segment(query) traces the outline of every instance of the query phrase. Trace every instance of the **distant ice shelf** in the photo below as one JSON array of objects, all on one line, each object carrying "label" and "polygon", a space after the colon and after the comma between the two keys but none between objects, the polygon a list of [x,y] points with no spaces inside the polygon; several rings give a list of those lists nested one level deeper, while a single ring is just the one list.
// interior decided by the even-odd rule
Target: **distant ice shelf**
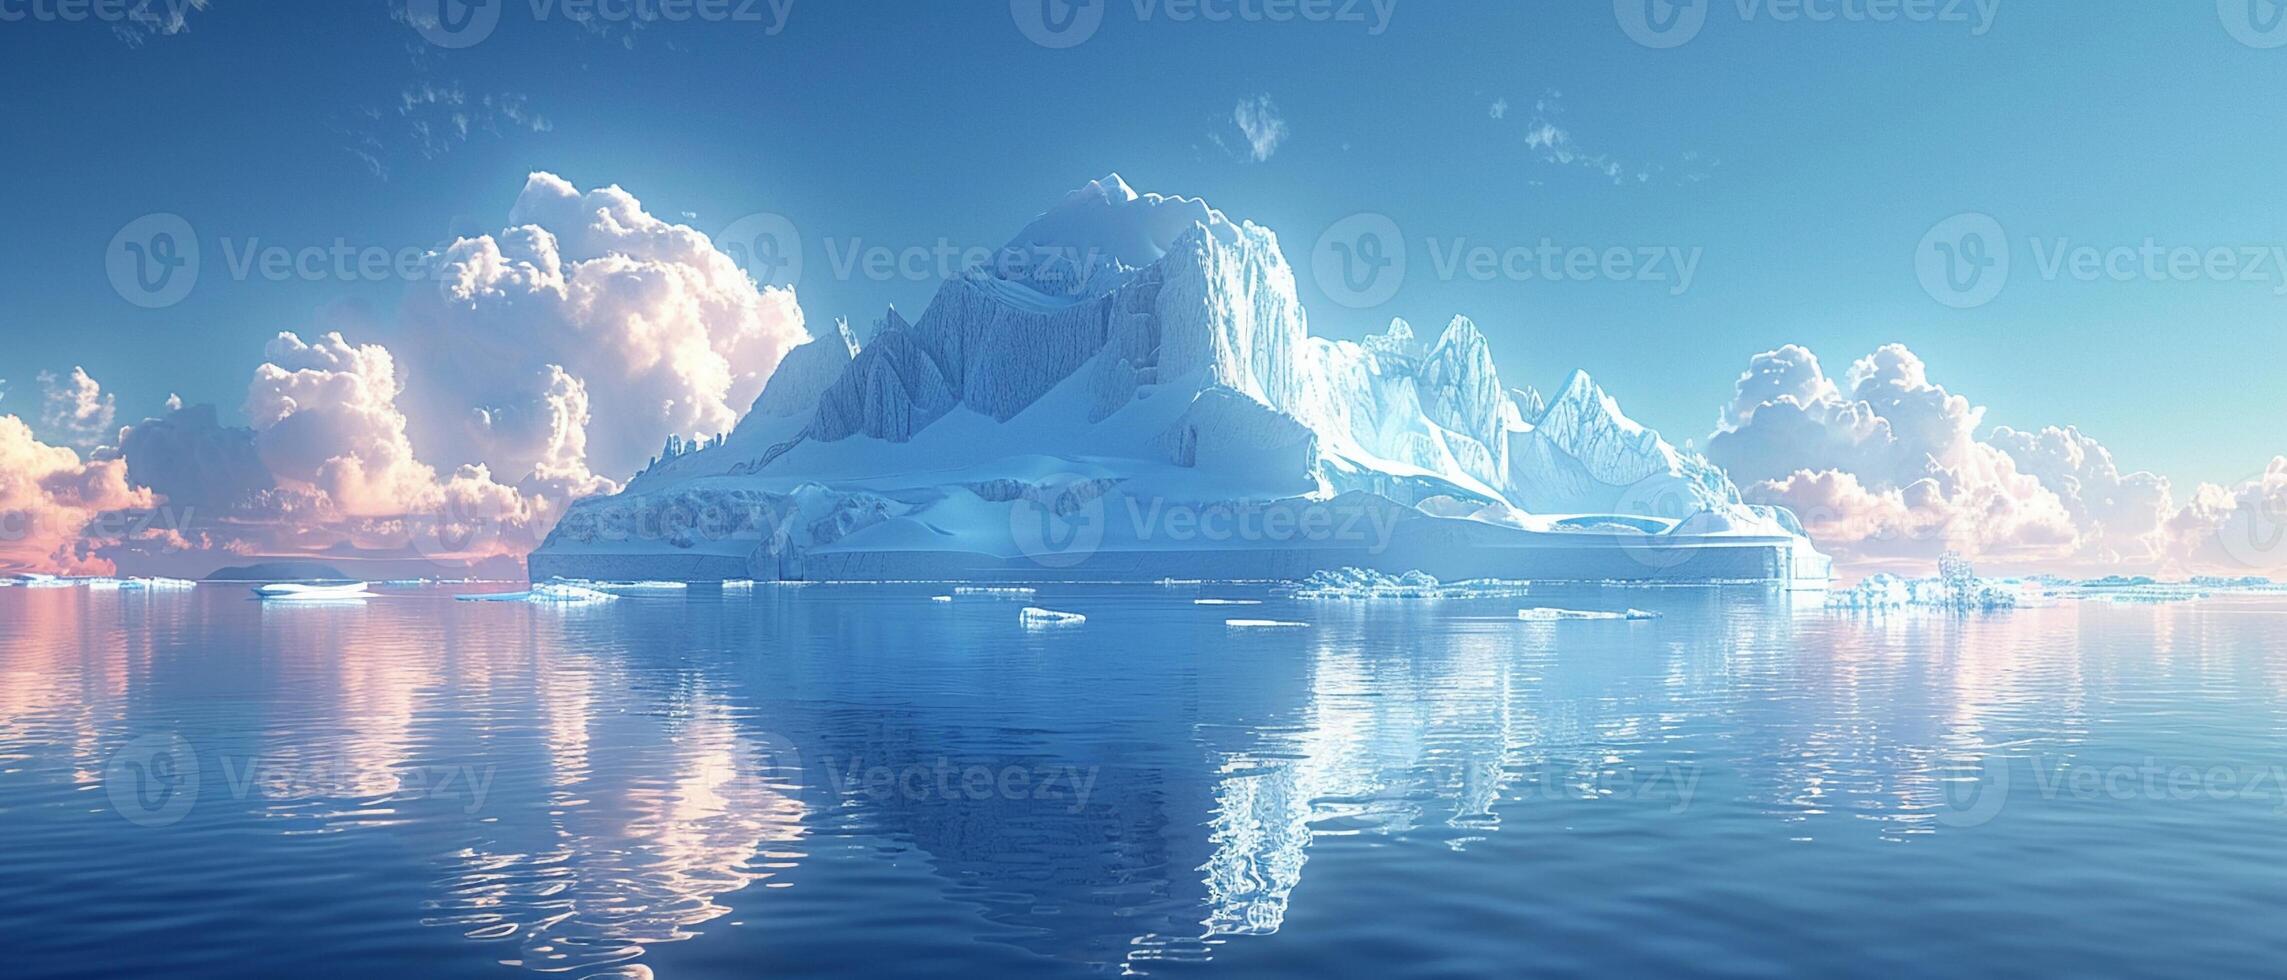
[{"label": "distant ice shelf", "polygon": [[1530,622],[1555,622],[1580,620],[1633,621],[1655,620],[1661,617],[1659,613],[1632,608],[1621,611],[1590,611],[1543,607],[1519,609],[1517,616],[1518,620]]},{"label": "distant ice shelf", "polygon": [[1314,573],[1302,582],[1293,593],[1296,598],[1315,600],[1360,600],[1493,598],[1525,595],[1530,587],[1519,583],[1478,581],[1444,583],[1418,569],[1393,576],[1370,569],[1347,567]]}]

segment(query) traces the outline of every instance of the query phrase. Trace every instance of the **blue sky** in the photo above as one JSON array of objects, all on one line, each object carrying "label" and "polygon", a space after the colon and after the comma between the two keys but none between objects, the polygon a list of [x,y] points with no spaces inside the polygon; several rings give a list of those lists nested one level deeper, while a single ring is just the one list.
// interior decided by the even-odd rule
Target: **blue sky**
[{"label": "blue sky", "polygon": [[[1237,16],[1210,21],[1163,2],[1107,0],[1093,34],[1063,50],[1028,39],[1011,4],[798,1],[724,23],[573,21],[564,7],[512,0],[482,43],[454,50],[427,41],[390,0],[317,3],[213,0],[177,33],[47,17],[55,0],[0,0],[0,72],[11,219],[0,226],[9,295],[0,308],[0,411],[27,412],[38,373],[83,365],[118,397],[122,422],[156,412],[170,391],[236,412],[264,340],[277,331],[340,327],[386,343],[403,282],[230,276],[223,253],[249,245],[414,248],[501,227],[529,170],[550,170],[583,187],[619,183],[654,211],[711,231],[754,211],[786,215],[806,243],[800,301],[813,324],[923,306],[933,283],[834,276],[826,245],[996,245],[1068,188],[1115,169],[1141,190],[1194,195],[1280,231],[1318,333],[1354,337],[1401,315],[1427,330],[1462,312],[1487,329],[1507,380],[1548,387],[1587,367],[1639,418],[1675,439],[1704,438],[1749,356],[1787,342],[1811,346],[1834,372],[1885,341],[1905,342],[1928,361],[1933,379],[1989,408],[1989,425],[2079,424],[2126,464],[2186,481],[2240,481],[2287,447],[2286,264],[2159,282],[2133,268],[2122,282],[2043,272],[2055,248],[2155,246],[2258,257],[2287,242],[2282,130],[2273,114],[2287,53],[2241,42],[2210,2],[1935,3],[1932,20],[1866,21],[1867,0],[1811,4],[1834,19],[1790,17],[1784,4],[1713,2],[1696,37],[1669,49],[1638,44],[1607,2],[1329,4],[1330,20],[1265,21],[1261,2],[1206,5]],[[1697,255],[1691,283],[1441,277],[1436,256],[1456,247],[1531,248],[1542,242]],[[104,259],[115,232],[147,213],[181,214],[205,253],[198,286],[173,306],[143,310],[113,290]],[[1387,303],[1353,310],[1323,293],[1309,263],[1320,233],[1361,211],[1388,216],[1409,256],[1403,285]],[[1915,266],[1927,232],[1963,212],[1992,216],[2013,260],[2006,288],[1983,304],[1956,310],[1925,289]],[[1258,154],[1233,112],[1265,98],[1284,135]],[[458,99],[471,127],[461,135],[440,103]]]}]

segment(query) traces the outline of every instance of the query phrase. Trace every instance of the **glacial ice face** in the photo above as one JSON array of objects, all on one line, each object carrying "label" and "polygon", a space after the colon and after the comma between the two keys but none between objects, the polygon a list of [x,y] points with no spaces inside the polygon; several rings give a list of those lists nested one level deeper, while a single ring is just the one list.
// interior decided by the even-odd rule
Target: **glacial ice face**
[{"label": "glacial ice face", "polygon": [[769,379],[747,418],[784,418],[814,411],[825,392],[841,378],[849,365],[858,355],[860,348],[846,321],[836,321],[834,330],[790,351]]},{"label": "glacial ice face", "polygon": [[884,330],[850,362],[850,366],[821,394],[809,435],[829,441],[859,435],[896,442],[904,441],[951,409],[956,399],[938,363],[916,338],[913,329],[900,327]]}]

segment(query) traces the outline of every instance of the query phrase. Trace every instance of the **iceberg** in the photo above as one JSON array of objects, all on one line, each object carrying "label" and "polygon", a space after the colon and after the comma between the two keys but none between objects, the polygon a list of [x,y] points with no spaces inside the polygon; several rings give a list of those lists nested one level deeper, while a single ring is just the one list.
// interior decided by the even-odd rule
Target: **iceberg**
[{"label": "iceberg", "polygon": [[1020,623],[1029,628],[1036,628],[1077,625],[1084,623],[1087,619],[1083,614],[1051,610],[1038,607],[1026,607],[1020,611]]},{"label": "iceberg", "polygon": [[253,594],[266,601],[303,602],[359,601],[375,596],[364,582],[353,581],[338,583],[272,583],[253,587]]},{"label": "iceberg", "polygon": [[1273,231],[1186,197],[1139,193],[1115,174],[1087,183],[1026,224],[995,258],[945,281],[917,317],[886,309],[864,342],[842,321],[788,355],[729,434],[682,441],[615,494],[576,501],[528,562],[531,577],[612,580],[1292,581],[1337,565],[1452,579],[1745,580],[1822,587],[1831,565],[1784,510],[1748,506],[1718,467],[1626,417],[1615,398],[1585,373],[1574,373],[1552,399],[1501,378],[1484,330],[1460,315],[1425,342],[1403,318],[1359,342],[1311,336],[1292,270]]}]

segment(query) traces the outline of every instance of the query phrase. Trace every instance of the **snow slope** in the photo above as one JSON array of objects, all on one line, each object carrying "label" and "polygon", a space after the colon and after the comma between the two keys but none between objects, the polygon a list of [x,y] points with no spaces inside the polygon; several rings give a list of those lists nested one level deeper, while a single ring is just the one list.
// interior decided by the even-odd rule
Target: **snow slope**
[{"label": "snow slope", "polygon": [[[1787,516],[1745,506],[1720,470],[1635,423],[1583,373],[1553,399],[1502,385],[1482,331],[1460,316],[1427,344],[1402,320],[1361,343],[1310,337],[1292,271],[1270,229],[1229,218],[1197,199],[1137,193],[1114,174],[1081,187],[1027,225],[994,261],[946,282],[915,320],[888,309],[862,348],[844,324],[791,353],[733,433],[685,452],[680,443],[615,496],[580,501],[531,560],[533,577],[804,578],[824,575],[1002,577],[1044,572],[1124,578],[1161,568],[1232,574],[1387,562],[1491,548],[1536,570],[1665,574],[1683,564],[1665,549],[1704,545],[1722,552],[1722,577],[1787,577],[1822,564]],[[1653,551],[1660,560],[1606,563],[1597,556]]]}]

